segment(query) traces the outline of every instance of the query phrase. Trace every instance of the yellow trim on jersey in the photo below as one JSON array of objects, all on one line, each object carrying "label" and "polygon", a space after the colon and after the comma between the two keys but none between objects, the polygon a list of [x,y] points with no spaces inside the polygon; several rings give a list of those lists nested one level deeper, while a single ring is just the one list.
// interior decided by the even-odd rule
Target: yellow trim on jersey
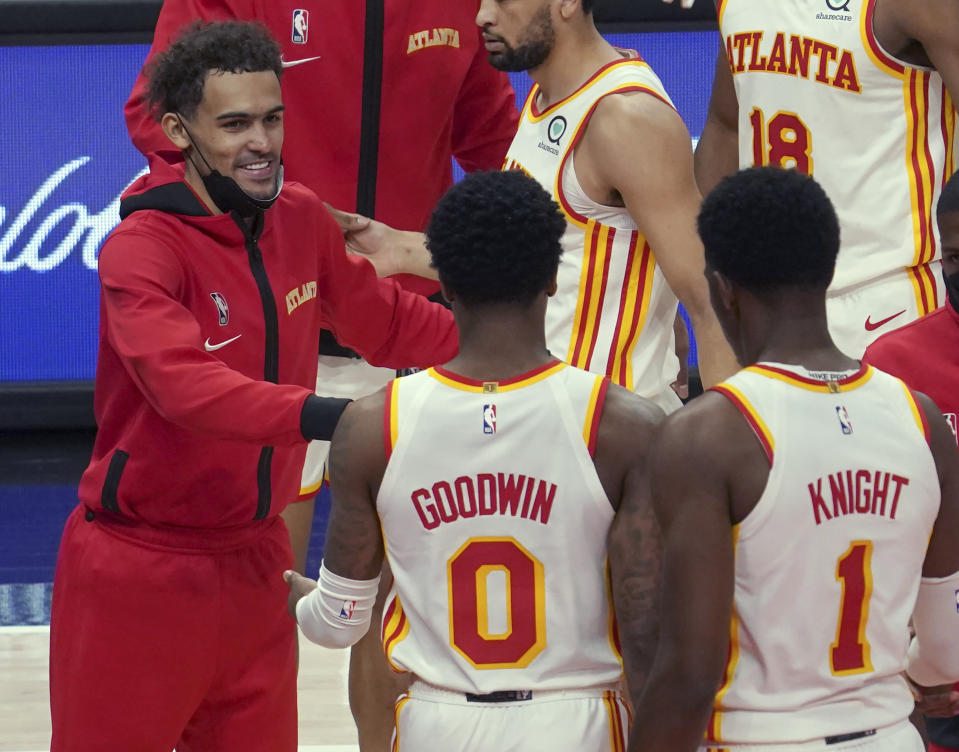
[{"label": "yellow trim on jersey", "polygon": [[391,452],[395,450],[398,438],[398,394],[400,383],[400,379],[394,380],[390,392],[390,432]]},{"label": "yellow trim on jersey", "polygon": [[399,725],[399,717],[402,710],[410,699],[409,693],[405,693],[394,703],[394,728],[395,730],[392,741],[391,752],[398,752],[400,747],[399,734],[400,736]]},{"label": "yellow trim on jersey", "polygon": [[[745,370],[769,378],[775,379],[796,387],[815,392],[828,393],[835,393],[837,386],[839,391],[848,391],[862,386],[871,379],[875,371],[871,366],[867,366],[862,375],[855,379],[838,385],[834,382],[809,383],[808,381],[759,366],[748,366]],[[724,387],[731,388],[726,383]]]},{"label": "yellow trim on jersey", "polygon": [[583,253],[576,310],[572,327],[569,348],[565,360],[574,365],[573,356],[582,326],[584,313],[583,302],[585,298],[590,271],[594,269],[593,256],[595,252],[593,238],[597,223],[596,219],[590,219],[585,226]]},{"label": "yellow trim on jersey", "polygon": [[[903,79],[903,74],[899,71],[889,65],[874,53],[870,39],[870,34],[867,28],[868,17],[867,8],[864,6],[860,13],[860,34],[862,43],[868,57],[879,70],[889,75],[899,79]],[[865,5],[866,0],[863,0]]]},{"label": "yellow trim on jersey", "polygon": [[956,122],[957,114],[955,106],[950,93],[943,87],[944,94],[943,101],[943,110],[945,121],[945,147],[946,151],[945,158],[945,177],[947,178],[955,172],[955,154]]},{"label": "yellow trim on jersey", "polygon": [[[641,277],[642,270],[641,258],[632,265],[627,283],[626,290],[621,303],[622,308],[621,329],[615,333],[614,346],[609,371],[613,382],[632,390],[631,371],[631,356],[627,365],[627,377],[622,384],[617,376],[622,370],[622,362],[627,353],[631,354],[642,328],[642,322],[637,326],[636,335],[632,342],[627,342],[628,336],[638,297],[638,282]],[[636,242],[629,247],[629,254],[634,257],[640,247],[645,250],[645,239],[637,232]],[[644,305],[648,307],[648,295],[644,289]],[[649,268],[647,268],[647,283],[651,285],[651,277]],[[641,310],[641,317],[645,318],[646,312]]]},{"label": "yellow trim on jersey", "polygon": [[[734,601],[733,605],[730,623],[729,654],[722,683],[716,695],[713,711],[707,729],[706,741],[722,742],[722,713],[720,709],[723,699],[731,687],[735,670],[738,664],[739,652],[739,622]],[[740,523],[732,527],[734,558],[738,546],[740,531]]]},{"label": "yellow trim on jersey", "polygon": [[[907,124],[906,147],[906,171],[909,176],[913,218],[915,253],[912,266],[917,266],[931,260],[933,252],[932,245],[932,199],[933,189],[931,172],[926,153],[929,138],[928,127],[928,102],[926,89],[929,82],[929,74],[911,68],[905,78],[903,87],[905,112]],[[925,223],[925,237],[923,237],[923,223]],[[918,174],[914,166],[918,164]]]},{"label": "yellow trim on jersey", "polygon": [[[770,455],[775,455],[775,441],[771,432],[756,409],[754,408],[752,404],[740,390],[727,382],[722,382],[716,386],[733,394],[738,400],[743,409],[747,410],[754,424],[753,428],[758,428],[768,444]],[[778,374],[767,374],[763,374],[778,377]],[[773,458],[770,456],[770,463]]]},{"label": "yellow trim on jersey", "polygon": [[608,641],[612,652],[621,666],[623,665],[623,660],[621,652],[616,645],[615,631],[617,630],[612,588],[610,563],[607,556],[605,564],[608,606]]},{"label": "yellow trim on jersey", "polygon": [[328,477],[324,470],[324,476],[317,482],[306,487],[300,487],[299,496],[312,496],[316,494],[322,486],[324,481]]},{"label": "yellow trim on jersey", "polygon": [[919,429],[920,433],[927,442],[929,439],[926,430],[926,426],[922,416],[921,409],[917,403],[913,394],[906,384],[900,380],[900,384],[904,391],[914,420]]},{"label": "yellow trim on jersey", "polygon": [[611,691],[604,691],[603,700],[606,707],[609,724],[610,734],[610,746],[611,752],[625,752],[625,741],[629,730],[623,729],[622,716],[619,709],[616,694]]},{"label": "yellow trim on jersey", "polygon": [[[538,116],[533,114],[532,107],[535,97],[531,91],[529,109],[524,113],[531,123],[541,122],[548,117],[555,114],[556,110],[582,96],[612,72],[618,70],[623,66],[635,67],[649,69],[649,65],[641,59],[631,59],[625,58],[618,61],[614,61],[602,72],[584,83],[581,87],[565,98],[549,106]],[[538,95],[540,88],[535,84],[536,90],[534,94]]]},{"label": "yellow trim on jersey", "polygon": [[401,668],[392,660],[392,654],[397,644],[403,641],[409,633],[410,627],[409,619],[405,617],[399,596],[397,593],[394,597],[395,607],[389,621],[385,626],[383,630],[382,642],[387,660],[394,672],[407,673]]},{"label": "yellow trim on jersey", "polygon": [[[485,640],[504,640],[509,638],[513,631],[513,613],[511,572],[506,566],[497,564],[487,564],[479,567],[475,574],[477,597],[477,632]],[[506,581],[505,590],[507,625],[506,631],[502,633],[489,633],[489,609],[487,589],[487,577],[494,571],[504,571]]]},{"label": "yellow trim on jersey", "polygon": [[[587,232],[588,239],[594,234],[593,227],[598,224],[599,230],[595,243],[586,242],[580,285],[580,294],[577,304],[576,316],[568,361],[572,365],[587,371],[601,307],[603,288],[606,281],[606,261],[609,251],[608,244],[611,227],[590,220]],[[588,292],[588,306],[584,307],[586,288],[591,275]],[[579,357],[573,359],[578,345]]]},{"label": "yellow trim on jersey", "polygon": [[[499,393],[529,386],[553,375],[569,365],[560,360],[556,364],[529,378],[507,384],[499,383],[497,391]],[[477,393],[486,393],[484,386],[467,384],[449,378],[437,372],[435,368],[430,368],[426,371],[431,377],[448,386],[463,391]]]},{"label": "yellow trim on jersey", "polygon": [[583,431],[583,436],[585,444],[589,446],[593,425],[594,416],[597,404],[598,396],[605,377],[598,375],[594,382],[588,402]]},{"label": "yellow trim on jersey", "polygon": [[[644,328],[651,298],[651,294],[655,273],[656,259],[650,248],[643,270],[639,270],[641,276],[645,272],[645,284],[641,294],[641,309],[635,330],[631,338],[627,343],[625,353],[620,357],[622,351],[618,349],[615,361],[616,366],[625,358],[626,366],[625,382],[621,384],[632,391],[634,382],[633,367],[633,354]],[[628,335],[630,328],[629,322],[632,317],[632,309],[635,308],[636,300],[630,300],[630,315],[627,319],[625,309],[623,319],[623,328],[617,337],[617,349],[621,345],[624,332]],[[642,241],[645,253],[646,242],[642,235],[637,235],[637,244]]]}]

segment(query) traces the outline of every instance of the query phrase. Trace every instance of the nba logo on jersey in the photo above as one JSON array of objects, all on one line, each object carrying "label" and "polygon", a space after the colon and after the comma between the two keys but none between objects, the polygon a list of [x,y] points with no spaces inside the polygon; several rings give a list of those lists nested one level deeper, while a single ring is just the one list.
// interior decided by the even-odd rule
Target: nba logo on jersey
[{"label": "nba logo on jersey", "polygon": [[214,291],[210,295],[216,305],[218,314],[218,321],[220,326],[226,326],[229,321],[229,307],[223,295]]},{"label": "nba logo on jersey", "polygon": [[846,408],[843,406],[836,406],[836,411],[840,424],[843,435],[851,435],[853,432],[852,426]]},{"label": "nba logo on jersey", "polygon": [[298,44],[306,44],[308,37],[308,11],[304,9],[297,9],[293,11],[292,20],[292,31],[291,42]]},{"label": "nba logo on jersey", "polygon": [[486,404],[483,408],[483,433],[491,435],[496,433],[496,408],[495,404]]},{"label": "nba logo on jersey", "polygon": [[349,600],[343,602],[339,616],[342,619],[348,621],[351,619],[355,609],[355,600]]}]

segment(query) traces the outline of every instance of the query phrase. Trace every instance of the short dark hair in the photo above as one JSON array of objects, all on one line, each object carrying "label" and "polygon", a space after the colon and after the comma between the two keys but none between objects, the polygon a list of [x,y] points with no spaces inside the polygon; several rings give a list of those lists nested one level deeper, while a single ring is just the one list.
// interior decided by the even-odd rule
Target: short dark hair
[{"label": "short dark hair", "polygon": [[959,211],[959,172],[955,172],[949,179],[942,190],[937,206],[937,216]]},{"label": "short dark hair", "polygon": [[698,230],[704,244],[707,267],[718,271],[735,283],[753,292],[767,292],[787,288],[805,288],[826,289],[833,277],[840,240],[839,220],[828,196],[815,180],[795,170],[772,167],[753,167],[724,178],[703,202],[698,219]]},{"label": "short dark hair", "polygon": [[203,97],[205,82],[210,71],[234,73],[273,71],[279,79],[282,74],[281,50],[267,28],[262,23],[230,20],[206,23],[197,21],[186,27],[170,47],[157,55],[145,70],[148,80],[147,98],[151,113],[158,120],[165,112],[178,112],[189,118],[193,117]]},{"label": "short dark hair", "polygon": [[581,0],[581,6],[585,14],[590,14],[593,9],[593,0]]},{"label": "short dark hair", "polygon": [[471,173],[448,190],[435,207],[426,232],[427,246],[440,279],[447,288],[468,304],[511,303],[527,304],[546,289],[555,276],[562,251],[560,240],[566,228],[566,222],[557,205],[536,180],[517,170]]}]

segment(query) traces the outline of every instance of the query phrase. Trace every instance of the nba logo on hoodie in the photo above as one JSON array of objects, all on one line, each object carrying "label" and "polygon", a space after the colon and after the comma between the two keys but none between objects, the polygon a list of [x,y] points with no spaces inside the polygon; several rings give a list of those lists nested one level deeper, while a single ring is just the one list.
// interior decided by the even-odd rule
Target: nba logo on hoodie
[{"label": "nba logo on hoodie", "polygon": [[308,37],[308,11],[304,9],[297,9],[293,11],[292,20],[292,29],[291,42],[298,44],[306,44]]}]

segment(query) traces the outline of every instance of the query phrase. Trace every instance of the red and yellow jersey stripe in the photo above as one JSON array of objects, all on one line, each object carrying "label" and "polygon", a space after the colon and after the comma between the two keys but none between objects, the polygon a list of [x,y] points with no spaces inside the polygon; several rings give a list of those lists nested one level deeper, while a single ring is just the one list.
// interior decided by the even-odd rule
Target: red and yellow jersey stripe
[{"label": "red and yellow jersey stripe", "polygon": [[750,402],[738,388],[725,382],[712,386],[711,390],[726,396],[743,415],[755,434],[767,458],[770,468],[773,463],[775,444],[774,439],[766,424]]}]

